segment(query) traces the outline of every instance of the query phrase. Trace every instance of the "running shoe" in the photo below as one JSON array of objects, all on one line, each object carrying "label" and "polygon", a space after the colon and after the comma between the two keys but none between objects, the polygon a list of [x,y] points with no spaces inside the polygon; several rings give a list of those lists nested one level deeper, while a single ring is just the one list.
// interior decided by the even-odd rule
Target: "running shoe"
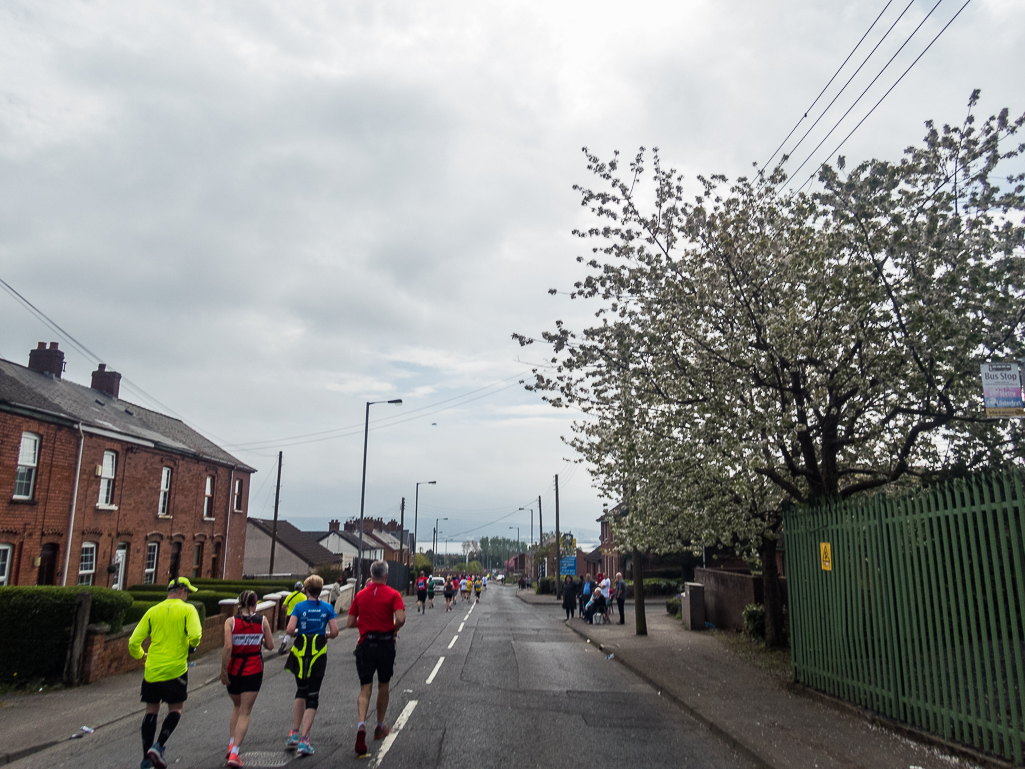
[{"label": "running shoe", "polygon": [[385,738],[390,732],[390,727],[382,724],[383,725],[376,725],[373,738],[375,740],[381,740]]},{"label": "running shoe", "polygon": [[144,758],[140,765],[140,769],[154,769],[152,762],[148,758]]},{"label": "running shoe", "polygon": [[296,749],[300,742],[300,732],[296,730],[290,730],[286,742],[286,749]]},{"label": "running shoe", "polygon": [[308,738],[301,740],[298,745],[296,751],[297,756],[306,756],[313,755],[315,751],[313,747],[311,746]]},{"label": "running shoe", "polygon": [[148,750],[145,757],[148,758],[156,769],[167,769],[167,764],[164,758],[164,746],[159,743],[154,743]]},{"label": "running shoe", "polygon": [[366,731],[365,727],[360,727],[357,731],[355,745],[355,751],[358,756],[362,756],[367,754]]},{"label": "running shoe", "polygon": [[244,766],[237,749],[233,749],[228,755],[227,766],[233,769],[238,769]]}]

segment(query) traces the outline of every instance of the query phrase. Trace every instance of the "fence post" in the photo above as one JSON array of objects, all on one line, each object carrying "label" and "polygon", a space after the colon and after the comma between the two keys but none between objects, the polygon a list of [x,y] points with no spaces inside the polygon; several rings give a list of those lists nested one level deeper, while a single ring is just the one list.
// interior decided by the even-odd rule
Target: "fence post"
[{"label": "fence post", "polygon": [[91,613],[92,593],[88,591],[81,591],[76,597],[75,611],[71,628],[71,635],[66,657],[64,673],[64,683],[70,686],[76,685],[81,681],[82,666],[88,627]]}]

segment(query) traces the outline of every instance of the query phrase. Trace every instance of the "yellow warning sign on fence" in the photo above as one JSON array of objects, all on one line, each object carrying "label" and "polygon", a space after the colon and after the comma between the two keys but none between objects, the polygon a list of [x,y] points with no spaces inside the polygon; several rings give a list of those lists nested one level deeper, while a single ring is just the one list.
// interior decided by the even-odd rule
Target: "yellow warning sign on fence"
[{"label": "yellow warning sign on fence", "polygon": [[819,542],[820,552],[821,569],[825,571],[832,571],[831,543],[827,542]]}]

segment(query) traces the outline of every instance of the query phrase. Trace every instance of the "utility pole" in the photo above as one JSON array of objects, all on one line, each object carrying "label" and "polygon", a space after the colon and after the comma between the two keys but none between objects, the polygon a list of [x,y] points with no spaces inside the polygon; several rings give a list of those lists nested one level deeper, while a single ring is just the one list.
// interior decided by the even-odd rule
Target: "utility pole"
[{"label": "utility pole", "polygon": [[400,506],[400,542],[399,561],[405,570],[406,594],[409,592],[409,577],[408,564],[404,558],[403,552],[406,536],[404,525],[405,496],[402,496]]},{"label": "utility pole", "polygon": [[279,451],[278,457],[277,476],[275,495],[270,554],[269,566],[268,571],[271,576],[274,572],[274,567],[278,516],[280,493],[280,488],[282,465],[282,456],[283,452]]},{"label": "utility pole", "polygon": [[[541,497],[539,494],[538,501],[539,533],[539,544],[543,544],[543,520],[541,506]],[[539,579],[539,570],[535,561],[535,580]],[[545,556],[546,564],[546,574],[547,572],[547,550]]]},{"label": "utility pole", "polygon": [[555,476],[555,550],[556,554],[555,561],[555,570],[556,592],[557,598],[562,599],[561,562],[561,540],[559,516],[560,515],[559,496],[558,473]]}]

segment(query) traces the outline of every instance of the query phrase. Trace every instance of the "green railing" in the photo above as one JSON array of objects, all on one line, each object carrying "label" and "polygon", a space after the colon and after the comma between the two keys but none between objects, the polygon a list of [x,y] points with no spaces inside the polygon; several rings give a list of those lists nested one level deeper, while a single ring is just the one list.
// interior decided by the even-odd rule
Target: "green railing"
[{"label": "green railing", "polygon": [[921,493],[897,498],[880,497],[788,512],[785,523],[792,652],[796,680],[811,687],[934,734],[1022,764],[1025,733],[1025,485],[1022,472],[1011,470],[942,484]]}]

